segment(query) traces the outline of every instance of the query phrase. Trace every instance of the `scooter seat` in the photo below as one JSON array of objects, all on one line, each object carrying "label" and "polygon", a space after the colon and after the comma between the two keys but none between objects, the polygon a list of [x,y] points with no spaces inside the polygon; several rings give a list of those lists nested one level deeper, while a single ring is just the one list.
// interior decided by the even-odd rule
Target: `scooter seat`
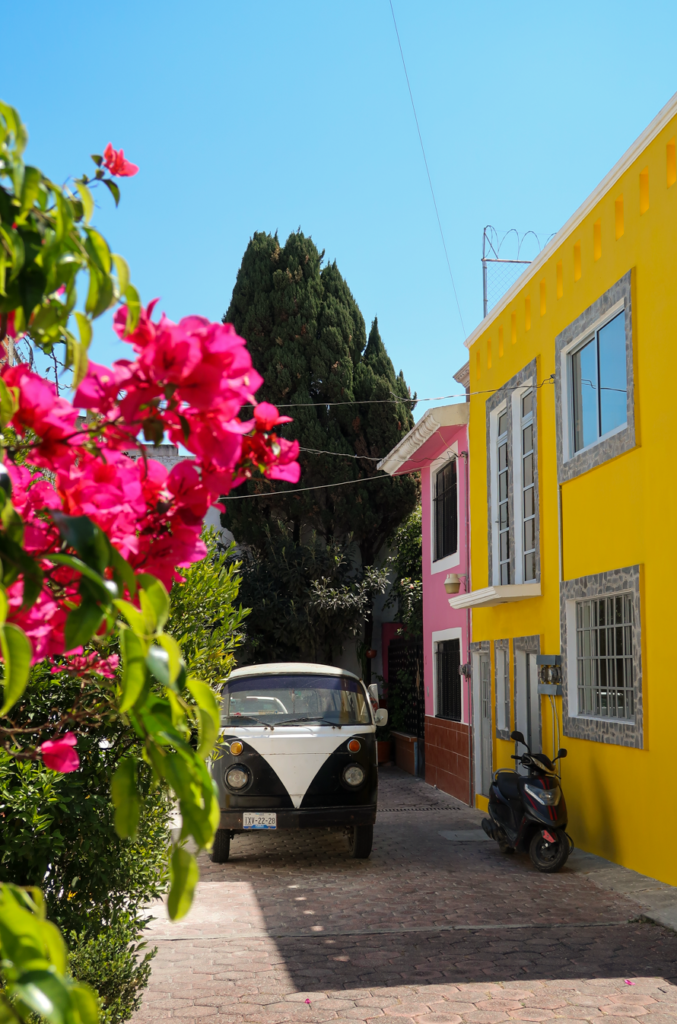
[{"label": "scooter seat", "polygon": [[517,772],[509,771],[501,771],[496,774],[495,784],[498,786],[499,791],[506,799],[513,800],[521,800],[521,795],[518,782],[519,776]]}]

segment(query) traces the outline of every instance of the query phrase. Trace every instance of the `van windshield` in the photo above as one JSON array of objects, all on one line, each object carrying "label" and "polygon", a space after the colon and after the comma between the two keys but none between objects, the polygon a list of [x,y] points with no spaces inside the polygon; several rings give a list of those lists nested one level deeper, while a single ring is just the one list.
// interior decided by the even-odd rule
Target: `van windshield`
[{"label": "van windshield", "polygon": [[306,675],[261,675],[229,680],[223,691],[222,725],[243,724],[298,725],[315,724],[348,725],[371,724],[371,717],[364,689],[357,680],[342,676]]}]

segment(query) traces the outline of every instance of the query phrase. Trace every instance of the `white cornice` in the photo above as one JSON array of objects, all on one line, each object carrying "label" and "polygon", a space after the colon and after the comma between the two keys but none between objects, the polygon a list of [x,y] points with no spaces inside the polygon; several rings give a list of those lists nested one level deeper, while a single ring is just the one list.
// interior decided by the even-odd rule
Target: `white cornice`
[{"label": "white cornice", "polygon": [[541,583],[528,583],[524,584],[503,585],[488,587],[462,594],[449,599],[449,605],[456,610],[477,607],[488,607],[537,597],[541,595]]},{"label": "white cornice", "polygon": [[429,439],[440,427],[445,426],[466,425],[469,419],[469,406],[466,402],[429,409],[421,419],[386,457],[379,462],[377,468],[393,476]]},{"label": "white cornice", "polygon": [[464,345],[468,348],[480,337],[505,310],[516,296],[541,269],[553,253],[580,224],[604,195],[621,177],[637,157],[656,137],[677,113],[677,93],[675,93],[658,114],[555,236],[544,248],[510,289],[504,294],[491,311],[465,340]]}]

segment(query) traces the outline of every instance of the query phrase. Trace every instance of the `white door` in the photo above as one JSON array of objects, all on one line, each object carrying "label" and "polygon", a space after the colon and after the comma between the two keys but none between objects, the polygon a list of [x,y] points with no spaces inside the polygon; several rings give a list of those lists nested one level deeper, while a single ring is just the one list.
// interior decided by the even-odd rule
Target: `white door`
[{"label": "white door", "polygon": [[[540,733],[540,698],[538,694],[538,678],[536,660],[536,654],[515,649],[515,728],[522,733],[531,751],[535,753],[540,751],[541,742]],[[524,752],[523,748],[518,748],[518,752]]]}]

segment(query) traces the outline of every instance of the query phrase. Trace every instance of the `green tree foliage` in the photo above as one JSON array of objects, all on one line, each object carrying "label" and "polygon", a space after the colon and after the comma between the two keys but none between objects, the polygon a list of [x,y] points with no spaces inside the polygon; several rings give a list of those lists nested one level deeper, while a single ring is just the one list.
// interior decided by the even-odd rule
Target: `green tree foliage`
[{"label": "green tree foliage", "polygon": [[[402,374],[396,375],[381,339],[376,319],[367,340],[363,316],[335,263],[321,268],[322,257],[311,239],[300,232],[290,235],[282,249],[276,236],[256,232],[246,250],[225,318],[246,339],[255,366],[265,380],[259,396],[280,406],[290,404],[294,420],[283,428],[284,436],[300,440],[303,487],[345,480],[363,480],[377,475],[376,462],[390,451],[413,426],[413,401]],[[351,537],[359,548],[363,564],[371,565],[386,539],[417,503],[418,479],[406,476],[281,497],[290,485],[258,480],[247,484],[238,493],[276,492],[276,498],[255,500],[259,513],[292,523],[295,540],[303,540],[302,530],[311,528],[326,539]],[[252,502],[230,502],[224,521],[239,543],[258,543],[263,533],[262,515],[253,515]],[[346,453],[347,459],[318,452]],[[348,404],[327,406],[331,402]]]},{"label": "green tree foliage", "polygon": [[391,543],[395,551],[392,562],[395,574],[392,590],[388,603],[391,607],[397,602],[399,619],[405,628],[408,637],[413,640],[421,639],[423,630],[422,559],[422,510],[419,504],[394,533]]},{"label": "green tree foliage", "polygon": [[384,593],[388,584],[388,569],[372,567],[356,569],[343,548],[335,542],[325,543],[313,536],[304,544],[295,544],[289,524],[275,520],[268,526],[261,543],[250,549],[243,561],[241,597],[252,610],[246,626],[245,660],[252,663],[276,660],[311,660],[332,663],[335,655],[339,654],[342,640],[348,637],[357,637],[376,593]]},{"label": "green tree foliage", "polygon": [[[401,371],[397,376],[374,321],[367,340],[363,315],[335,263],[322,267],[322,257],[312,240],[298,231],[281,247],[277,236],[256,232],[247,247],[225,317],[247,341],[254,365],[266,380],[260,395],[294,417],[283,429],[284,436],[301,442],[302,488],[342,481],[356,481],[347,486],[283,495],[292,486],[268,481],[248,482],[238,493],[263,494],[275,492],[275,497],[229,502],[223,521],[239,542],[256,547],[260,559],[271,548],[266,529],[274,520],[287,524],[294,542],[306,549],[292,559],[293,565],[314,566],[319,557],[316,544],[337,542],[344,548],[349,541],[356,546],[362,567],[372,567],[386,539],[417,504],[419,489],[417,476],[375,479],[377,461],[389,452],[413,426],[413,401]],[[284,540],[285,559],[274,558],[270,569],[282,564],[283,574],[271,582],[271,589],[282,589],[291,553]],[[363,611],[365,648],[371,646],[371,606]],[[336,646],[350,634],[335,634]],[[302,575],[308,579],[316,569],[304,569]]]},{"label": "green tree foliage", "polygon": [[241,583],[240,562],[235,559],[234,546],[225,551],[219,547],[217,536],[212,528],[202,534],[208,549],[208,557],[183,571],[186,583],[171,590],[171,609],[166,631],[179,642],[189,672],[195,673],[217,691],[234,666],[235,652],[243,640],[242,625],[250,610],[235,606]]},{"label": "green tree foliage", "polygon": [[[140,760],[138,775],[143,801],[136,837],[120,838],[115,828],[115,810],[110,794],[112,777],[129,753],[141,755],[142,743],[128,723],[107,711],[107,692],[115,682],[93,674],[85,680],[62,671],[52,672],[48,661],[34,666],[28,687],[14,713],[16,722],[51,721],[79,710],[86,699],[91,723],[86,736],[79,736],[80,769],[65,775],[46,768],[41,760],[20,760],[0,752],[0,819],[2,823],[1,874],[25,886],[38,886],[43,892],[49,917],[62,929],[68,945],[68,966],[73,976],[98,991],[103,1024],[120,1024],[138,1009],[155,951],[146,951],[142,936],[149,917],[148,903],[166,893],[168,881],[168,851],[172,806],[165,785],[153,786],[150,766]],[[206,531],[208,557],[184,571],[185,582],[172,588],[171,612],[165,630],[182,643],[188,672],[196,672],[216,690],[231,670],[234,651],[241,641],[241,624],[246,613],[237,604],[240,576],[229,552],[218,552],[215,531]],[[115,654],[117,641],[108,641],[99,654]]]}]

